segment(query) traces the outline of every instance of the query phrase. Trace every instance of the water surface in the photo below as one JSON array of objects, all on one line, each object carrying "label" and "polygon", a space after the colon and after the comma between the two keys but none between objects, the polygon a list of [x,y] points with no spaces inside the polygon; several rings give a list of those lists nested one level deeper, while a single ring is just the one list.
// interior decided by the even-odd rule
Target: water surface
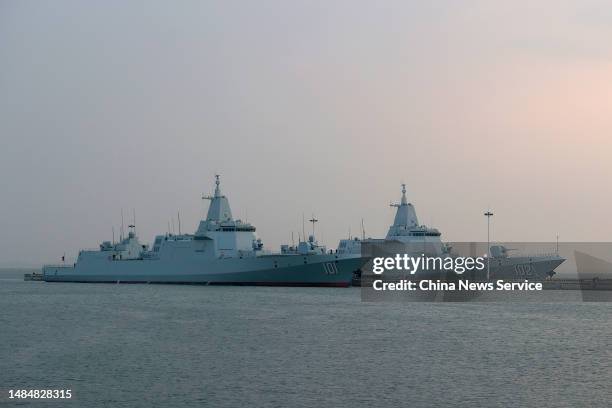
[{"label": "water surface", "polygon": [[[4,390],[0,405],[14,405],[5,398],[7,388],[71,388],[75,398],[71,401],[57,401],[56,406],[119,407],[182,406],[351,407],[435,406],[464,407],[540,407],[611,406],[611,303],[361,303],[359,288],[313,288],[219,287],[171,285],[130,285],[23,282],[20,273],[0,273],[0,389]],[[29,401],[23,406],[52,406],[48,401]]]}]

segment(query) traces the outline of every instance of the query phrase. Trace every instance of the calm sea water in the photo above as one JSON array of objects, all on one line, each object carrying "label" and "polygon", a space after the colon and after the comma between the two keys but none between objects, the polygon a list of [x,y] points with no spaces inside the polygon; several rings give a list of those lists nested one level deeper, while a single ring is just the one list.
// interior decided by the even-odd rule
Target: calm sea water
[{"label": "calm sea water", "polygon": [[359,289],[172,286],[167,285],[59,284],[22,281],[21,273],[0,273],[0,406],[16,405],[5,397],[10,388],[71,388],[74,400],[23,402],[23,406],[126,407],[240,406],[293,407],[331,406],[336,407],[444,407],[577,407],[610,407],[612,392],[612,342],[611,303],[427,303],[361,303]]}]

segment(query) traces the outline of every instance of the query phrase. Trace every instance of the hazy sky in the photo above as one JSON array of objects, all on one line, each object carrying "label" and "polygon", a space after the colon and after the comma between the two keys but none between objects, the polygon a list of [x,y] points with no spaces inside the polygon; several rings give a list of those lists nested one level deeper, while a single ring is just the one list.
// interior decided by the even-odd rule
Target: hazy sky
[{"label": "hazy sky", "polygon": [[111,225],[118,230],[121,209],[136,209],[139,234],[145,242],[166,231],[168,222],[180,208],[183,230],[192,233],[206,208],[200,196],[213,190],[213,175],[218,171],[235,216],[252,221],[267,247],[275,248],[301,229],[301,215],[317,214],[319,237],[331,247],[351,229],[356,234],[364,217],[368,236],[383,236],[394,215],[388,203],[399,199],[399,184],[404,181],[421,221],[439,228],[447,240],[486,240],[485,208],[492,206],[494,240],[552,241],[558,232],[563,240],[611,241],[612,233],[610,178],[612,173],[612,4],[608,1],[414,1],[278,1],[158,2],[0,1],[0,265],[35,264],[51,261],[111,238]]}]

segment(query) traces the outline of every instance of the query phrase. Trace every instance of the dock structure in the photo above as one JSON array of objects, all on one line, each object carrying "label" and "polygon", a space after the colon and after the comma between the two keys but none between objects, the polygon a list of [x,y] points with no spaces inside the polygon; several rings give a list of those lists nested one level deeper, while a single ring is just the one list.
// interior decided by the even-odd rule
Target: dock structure
[{"label": "dock structure", "polygon": [[545,290],[612,290],[612,279],[591,278],[593,279],[553,279],[542,281],[544,291]]}]

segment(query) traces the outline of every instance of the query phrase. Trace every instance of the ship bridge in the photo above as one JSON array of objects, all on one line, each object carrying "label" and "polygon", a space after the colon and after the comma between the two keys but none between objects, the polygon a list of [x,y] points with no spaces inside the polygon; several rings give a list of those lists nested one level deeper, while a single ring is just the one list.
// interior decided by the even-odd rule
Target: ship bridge
[{"label": "ship bridge", "polygon": [[441,233],[435,228],[431,228],[425,225],[419,225],[418,220],[414,206],[408,202],[406,195],[406,186],[402,183],[402,196],[399,204],[391,204],[391,206],[397,208],[393,224],[389,228],[386,238],[387,241],[398,241],[408,245],[416,245],[413,249],[425,253],[443,253],[449,250],[441,241]]},{"label": "ship bridge", "polygon": [[207,214],[206,219],[201,221],[195,235],[197,237],[204,237],[208,231],[237,232],[255,232],[255,227],[248,223],[233,219],[229,202],[227,197],[221,193],[220,186],[220,176],[215,174],[215,188],[213,196],[203,196],[202,199],[211,200]]},{"label": "ship bridge", "polygon": [[232,254],[238,251],[246,252],[259,251],[262,247],[261,241],[254,234],[256,230],[254,226],[238,219],[233,219],[228,199],[226,196],[221,193],[220,184],[220,175],[215,175],[215,188],[213,196],[203,196],[202,198],[210,201],[206,219],[201,220],[194,236],[195,241],[211,240],[214,241],[214,247],[216,252],[221,253],[225,255]]}]

